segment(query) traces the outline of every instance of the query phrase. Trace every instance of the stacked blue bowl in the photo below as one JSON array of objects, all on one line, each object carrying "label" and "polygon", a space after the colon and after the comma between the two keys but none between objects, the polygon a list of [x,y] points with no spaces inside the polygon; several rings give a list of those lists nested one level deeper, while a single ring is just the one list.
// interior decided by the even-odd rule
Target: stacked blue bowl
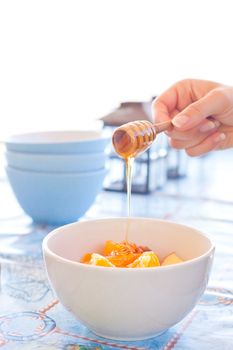
[{"label": "stacked blue bowl", "polygon": [[54,131],[52,132],[46,132],[30,133],[12,136],[6,140],[6,171],[9,181],[17,200],[22,208],[35,222],[54,225],[66,224],[77,220],[84,215],[93,203],[103,186],[103,182],[106,175],[106,162],[107,158],[106,149],[110,141],[110,136],[105,134],[101,131]]}]

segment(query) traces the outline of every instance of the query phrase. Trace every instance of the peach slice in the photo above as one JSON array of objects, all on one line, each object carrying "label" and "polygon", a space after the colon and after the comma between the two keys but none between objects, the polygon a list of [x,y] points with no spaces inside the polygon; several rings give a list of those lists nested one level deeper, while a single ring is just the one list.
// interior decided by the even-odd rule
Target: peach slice
[{"label": "peach slice", "polygon": [[172,253],[170,254],[166,257],[165,258],[162,263],[161,266],[164,266],[180,263],[184,261],[174,253]]},{"label": "peach slice", "polygon": [[158,258],[156,254],[152,251],[147,251],[143,253],[134,261],[134,262],[126,266],[132,268],[136,268],[153,267],[160,266],[160,263]]}]

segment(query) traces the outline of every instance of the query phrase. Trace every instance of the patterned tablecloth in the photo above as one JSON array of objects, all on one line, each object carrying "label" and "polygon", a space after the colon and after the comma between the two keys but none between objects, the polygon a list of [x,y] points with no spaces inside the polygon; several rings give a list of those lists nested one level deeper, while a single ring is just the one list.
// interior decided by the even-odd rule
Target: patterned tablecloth
[{"label": "patterned tablecloth", "polygon": [[[51,290],[46,276],[41,253],[41,242],[52,227],[33,225],[30,220],[20,209],[5,179],[0,182],[0,253],[1,275],[0,306],[0,348],[5,349],[30,350],[34,349],[49,350],[56,349],[79,350],[90,349],[94,350],[109,349],[126,349],[137,350],[148,349],[169,350],[173,349],[188,350],[233,350],[233,189],[232,185],[233,173],[232,165],[233,151],[218,153],[201,159],[190,160],[187,178],[168,182],[164,189],[147,196],[133,194],[132,212],[134,216],[142,216],[162,218],[190,225],[200,229],[208,234],[216,245],[216,255],[208,288],[196,308],[181,322],[160,336],[146,341],[128,342],[117,342],[98,337],[75,320],[73,316],[63,308]],[[126,210],[126,194],[103,192],[98,197],[95,203],[83,219],[105,217],[125,216]]]}]

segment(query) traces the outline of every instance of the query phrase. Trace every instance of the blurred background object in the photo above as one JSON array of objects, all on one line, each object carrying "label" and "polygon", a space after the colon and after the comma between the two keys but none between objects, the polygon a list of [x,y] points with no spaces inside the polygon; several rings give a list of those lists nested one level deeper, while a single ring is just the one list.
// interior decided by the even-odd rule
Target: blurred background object
[{"label": "blurred background object", "polygon": [[111,139],[105,132],[99,131],[60,131],[29,133],[12,136],[6,140],[6,171],[9,182],[18,202],[26,214],[27,214],[37,223],[59,225],[69,223],[77,220],[84,215],[93,203],[103,187],[103,182],[107,172],[106,165],[106,154],[105,150]]}]

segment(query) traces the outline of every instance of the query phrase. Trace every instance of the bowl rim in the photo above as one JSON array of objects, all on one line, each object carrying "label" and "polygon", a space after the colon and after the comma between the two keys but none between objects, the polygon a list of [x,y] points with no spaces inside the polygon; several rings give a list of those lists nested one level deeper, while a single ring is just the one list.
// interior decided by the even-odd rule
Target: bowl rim
[{"label": "bowl rim", "polygon": [[[105,130],[91,130],[85,129],[87,130],[57,130],[39,131],[17,134],[15,134],[7,137],[4,142],[6,146],[15,145],[34,145],[41,146],[45,145],[70,144],[74,143],[82,144],[88,142],[94,142],[107,139],[111,139],[111,135]],[[28,138],[42,135],[46,136],[51,135],[55,136],[60,134],[74,134],[72,135],[79,134],[81,135],[88,134],[91,136],[81,140],[76,139],[68,140],[61,140],[63,141],[55,140],[44,140],[43,142],[34,140],[27,140],[27,136]]]},{"label": "bowl rim", "polygon": [[51,172],[31,170],[22,169],[8,165],[4,167],[7,174],[9,168],[9,171],[17,172],[22,175],[23,174],[31,176],[35,175],[40,176],[60,177],[64,176],[71,177],[78,177],[95,176],[100,174],[104,174],[108,172],[108,168],[106,166],[96,170],[88,171],[60,172]]},{"label": "bowl rim", "polygon": [[50,159],[51,158],[63,158],[67,159],[72,158],[86,158],[86,157],[90,158],[101,157],[106,158],[108,155],[106,150],[101,151],[97,152],[77,153],[40,153],[24,152],[20,152],[12,150],[6,150],[5,149],[4,154],[5,157],[10,156],[17,156],[25,158],[25,157],[36,158],[43,158],[45,157]]},{"label": "bowl rim", "polygon": [[[214,254],[215,250],[215,246],[212,242],[209,236],[205,234],[197,229],[187,225],[168,220],[154,218],[140,217],[133,217],[129,218],[125,217],[104,217],[106,218],[91,219],[80,221],[75,222],[58,227],[53,230],[43,239],[42,246],[43,255],[46,253],[61,262],[72,265],[77,266],[83,269],[96,269],[102,271],[110,271],[108,272],[116,271],[120,274],[120,271],[131,271],[131,273],[139,273],[139,271],[157,271],[156,273],[160,273],[158,271],[171,270],[175,269],[179,269],[192,264],[196,264],[200,261],[205,259],[208,255]],[[177,264],[162,266],[160,264],[159,268],[152,267],[136,268],[132,268],[132,269],[124,267],[120,268],[99,266],[91,265],[68,259],[60,256],[49,249],[48,244],[49,240],[54,236],[58,234],[65,227],[78,225],[87,223],[88,222],[112,221],[127,220],[132,220],[151,221],[161,223],[166,223],[193,230],[194,231],[201,236],[208,239],[210,243],[210,248],[203,254],[195,258],[187,260]]]}]

